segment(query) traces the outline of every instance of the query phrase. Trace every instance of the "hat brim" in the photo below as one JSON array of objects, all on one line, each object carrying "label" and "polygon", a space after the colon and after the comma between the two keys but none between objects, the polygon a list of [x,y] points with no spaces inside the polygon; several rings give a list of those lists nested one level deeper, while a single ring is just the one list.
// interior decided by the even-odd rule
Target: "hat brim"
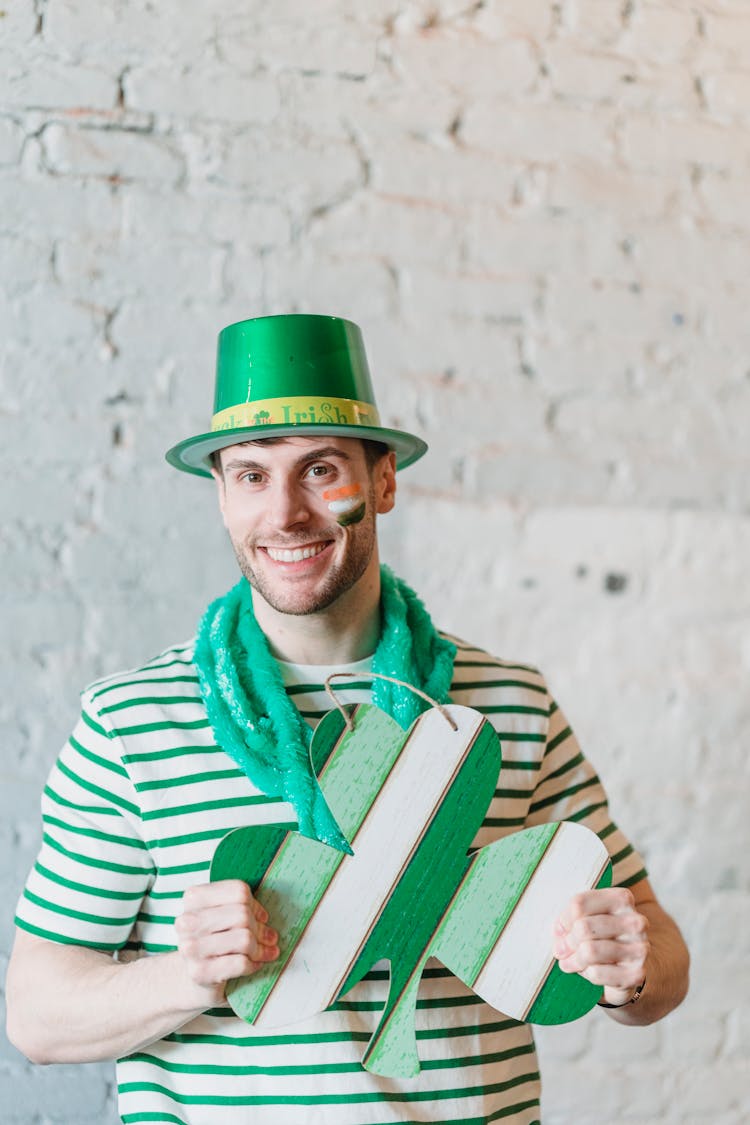
[{"label": "hat brim", "polygon": [[274,424],[228,430],[214,431],[183,440],[168,451],[165,456],[169,464],[179,470],[205,477],[211,477],[210,455],[220,449],[249,441],[273,437],[305,437],[319,435],[343,436],[384,443],[396,453],[396,469],[405,468],[423,456],[429,447],[422,439],[406,432],[379,427],[353,426],[330,424]]}]

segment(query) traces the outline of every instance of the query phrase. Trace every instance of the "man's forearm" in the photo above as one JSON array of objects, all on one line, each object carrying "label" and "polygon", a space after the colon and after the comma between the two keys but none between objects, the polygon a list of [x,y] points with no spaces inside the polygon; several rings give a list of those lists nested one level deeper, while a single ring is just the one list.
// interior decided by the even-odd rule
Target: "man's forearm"
[{"label": "man's forearm", "polygon": [[125,1056],[170,1033],[211,1005],[212,996],[206,989],[201,993],[188,978],[178,953],[159,954],[127,962],[115,962],[109,955],[86,948],[50,943],[23,933],[15,951],[7,981],[8,1038],[34,1063],[63,1063],[97,1061]]},{"label": "man's forearm", "polygon": [[8,1038],[34,1063],[84,1062],[123,1057],[172,1032],[192,1018],[224,1001],[226,981],[253,973],[266,962],[278,958],[278,934],[268,923],[268,914],[242,880],[226,880],[189,887],[182,899],[183,912],[174,920],[178,951],[121,962],[96,949],[47,941],[18,928],[9,966],[6,986]]},{"label": "man's forearm", "polygon": [[[604,1009],[611,1018],[620,1023],[633,1026],[650,1024],[662,1018],[679,1005],[687,993],[689,978],[689,953],[678,928],[672,919],[654,899],[637,901],[637,910],[649,920],[648,936],[650,948],[646,966],[646,984],[641,995],[636,1003],[617,1008]],[[609,999],[609,990],[605,989],[604,999]]]}]

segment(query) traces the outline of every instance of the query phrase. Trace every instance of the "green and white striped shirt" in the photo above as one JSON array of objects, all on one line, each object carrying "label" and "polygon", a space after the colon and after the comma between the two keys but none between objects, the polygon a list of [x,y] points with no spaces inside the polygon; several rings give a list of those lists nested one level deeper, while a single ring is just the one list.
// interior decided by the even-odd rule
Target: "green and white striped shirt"
[{"label": "green and white striped shirt", "polygon": [[[42,798],[44,841],[18,906],[17,925],[49,940],[135,955],[155,954],[175,949],[174,921],[185,889],[207,879],[213,852],[221,838],[234,827],[295,821],[291,807],[260,793],[215,742],[201,698],[190,645],[174,647],[137,670],[101,680],[84,693],[81,719],[51,772]],[[331,1009],[275,1035],[261,1034],[237,1018],[228,1006],[213,1009],[116,1065],[122,1121],[184,1125],[383,1125],[395,1122],[438,1122],[471,1125],[500,1121],[528,1125],[539,1120],[539,1077],[531,1030],[493,1010],[436,962],[430,962],[420,986],[415,1025],[422,1068],[418,1078],[383,1078],[366,1072],[359,1062],[388,994],[388,972],[378,967]],[[564,819],[584,823],[603,839],[613,860],[615,884],[630,885],[645,876],[642,861],[610,819],[604,790],[536,670],[498,660],[458,641],[451,700],[486,714],[498,732],[504,758],[498,788],[473,846],[480,847],[523,827]],[[287,690],[306,719],[314,724],[331,706],[321,683],[332,668],[284,668]],[[344,702],[368,701],[370,682],[364,679],[335,689]],[[338,670],[365,673],[368,661]]]}]

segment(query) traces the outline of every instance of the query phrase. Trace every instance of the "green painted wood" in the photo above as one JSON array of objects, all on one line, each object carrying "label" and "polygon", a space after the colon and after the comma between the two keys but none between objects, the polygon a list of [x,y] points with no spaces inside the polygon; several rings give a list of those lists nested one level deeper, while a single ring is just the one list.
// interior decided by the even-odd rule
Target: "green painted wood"
[{"label": "green painted wood", "polygon": [[[584,1015],[594,1007],[602,995],[602,988],[589,982],[577,974],[563,973],[555,961],[527,1017],[529,1023],[541,1025],[552,1025],[572,1021]],[[610,865],[596,885],[600,888],[612,886],[612,870]]]},{"label": "green painted wood", "polygon": [[372,1057],[371,1070],[379,1057],[387,1057],[390,1068],[401,1051],[402,1067],[387,1070],[389,1074],[413,1075],[412,1063],[417,1054],[412,1019],[409,1028],[410,1042],[402,1041],[400,1048],[394,1044],[375,1049],[382,1036],[394,1037],[406,1025],[401,1018],[392,1018],[400,1003],[411,1004],[410,987],[418,966],[424,962],[428,948],[467,866],[467,852],[480,826],[494,791],[500,763],[500,749],[494,729],[484,721],[460,769],[385,907],[380,919],[342,990],[342,994],[382,957],[391,963],[391,987],[388,1000],[368,1051]]},{"label": "green painted wood", "polygon": [[[233,831],[219,845],[213,859],[209,878],[244,878],[268,912],[279,935],[280,957],[251,975],[228,983],[226,995],[235,1013],[248,1022],[254,1022],[281,977],[305,929],[321,901],[345,854],[290,831],[257,826]],[[344,835],[353,840],[408,738],[408,733],[377,707],[367,704],[349,709],[355,723],[354,733],[347,730],[339,710],[330,712],[317,727],[311,748],[311,760],[322,766],[321,787]]]},{"label": "green painted wood", "polygon": [[431,948],[433,955],[470,987],[474,987],[477,977],[554,835],[558,825],[550,824],[516,833],[477,852],[468,866],[464,880],[448,909]]},{"label": "green painted wood", "polygon": [[[556,831],[557,825],[546,825],[511,835],[470,856],[466,854],[483,820],[497,783],[501,754],[496,734],[487,720],[482,720],[434,811],[429,816],[394,885],[379,907],[352,965],[341,965],[341,997],[381,958],[390,961],[390,993],[363,1060],[365,1068],[384,1075],[411,1076],[420,1072],[413,1017],[420,980],[427,958],[435,955],[468,986],[472,987]],[[256,891],[280,937],[280,961],[229,985],[227,994],[234,1011],[249,1022],[256,1020],[342,865],[357,862],[357,833],[379,800],[385,783],[414,731],[405,732],[388,716],[369,704],[350,709],[355,731],[347,731],[339,711],[330,712],[317,727],[310,752],[325,800],[355,853],[350,857],[284,826],[237,829],[219,844],[211,870],[211,879],[243,877]],[[590,1010],[601,992],[576,975],[552,970],[528,1012],[531,1022],[562,1022]],[[327,951],[314,949],[309,957],[305,954],[312,988]],[[299,1019],[309,1014],[306,997],[300,996]]]}]

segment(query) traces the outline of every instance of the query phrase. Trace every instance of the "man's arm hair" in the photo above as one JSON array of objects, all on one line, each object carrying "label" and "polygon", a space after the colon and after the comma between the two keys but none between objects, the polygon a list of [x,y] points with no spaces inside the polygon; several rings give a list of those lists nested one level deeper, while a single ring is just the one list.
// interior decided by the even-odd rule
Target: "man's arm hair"
[{"label": "man's arm hair", "polygon": [[180,954],[168,953],[118,963],[110,954],[81,946],[58,944],[18,929],[7,977],[7,1032],[10,1042],[33,1062],[44,1064],[100,1061],[124,1056],[170,1033],[209,1006],[191,989]]},{"label": "man's arm hair", "polygon": [[183,895],[183,913],[174,921],[178,949],[170,952],[121,961],[101,950],[43,939],[19,928],[9,965],[6,986],[7,1032],[9,1040],[34,1063],[90,1062],[123,1057],[163,1037],[208,1009],[224,1002],[226,981],[255,972],[262,964],[279,957],[277,933],[268,924],[268,914],[241,880],[225,880],[191,887]]},{"label": "man's arm hair", "polygon": [[661,1019],[679,1005],[687,994],[689,983],[689,953],[678,926],[657,900],[649,880],[643,879],[630,888],[635,900],[635,909],[648,920],[649,952],[646,967],[646,984],[637,1003],[627,1004],[622,1007],[604,1009],[611,1018],[620,1023],[633,1026],[646,1025]]}]

